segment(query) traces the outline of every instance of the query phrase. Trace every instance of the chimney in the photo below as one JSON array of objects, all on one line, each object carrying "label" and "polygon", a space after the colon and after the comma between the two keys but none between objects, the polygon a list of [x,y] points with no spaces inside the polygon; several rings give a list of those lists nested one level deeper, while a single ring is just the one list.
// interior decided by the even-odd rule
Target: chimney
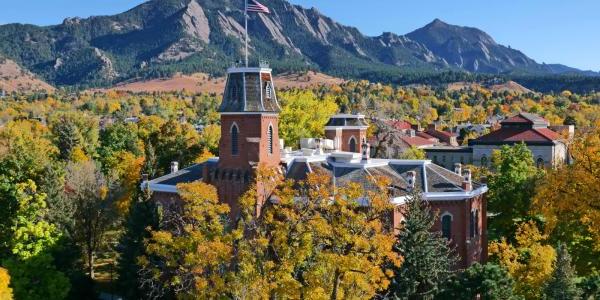
[{"label": "chimney", "polygon": [[179,171],[179,163],[177,161],[173,161],[172,163],[171,161],[171,173],[175,173]]},{"label": "chimney", "polygon": [[462,189],[468,192],[472,191],[472,181],[471,170],[467,169],[466,168],[463,172],[463,176]]},{"label": "chimney", "polygon": [[147,189],[149,185],[148,180],[149,182],[149,174],[144,173],[143,175],[142,173],[142,179],[143,189],[145,190]]},{"label": "chimney", "polygon": [[364,141],[362,145],[362,163],[368,163],[370,160],[370,144],[365,141]]},{"label": "chimney", "polygon": [[408,189],[411,190],[414,188],[415,188],[416,180],[416,172],[414,171],[409,171],[407,175]]},{"label": "chimney", "polygon": [[455,163],[454,168],[456,174],[461,175],[462,175],[462,165],[459,163]]},{"label": "chimney", "polygon": [[322,146],[322,142],[320,138],[316,138],[318,139],[315,139],[315,143],[316,149],[315,154],[318,155],[322,155],[323,153]]},{"label": "chimney", "polygon": [[409,136],[411,137],[415,137],[416,133],[414,129],[411,129],[409,132]]}]

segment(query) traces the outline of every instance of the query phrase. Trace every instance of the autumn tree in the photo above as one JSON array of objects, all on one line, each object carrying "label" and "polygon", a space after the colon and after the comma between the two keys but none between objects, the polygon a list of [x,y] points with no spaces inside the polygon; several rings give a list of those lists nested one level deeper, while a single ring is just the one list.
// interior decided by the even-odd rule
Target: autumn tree
[{"label": "autumn tree", "polygon": [[111,225],[113,225],[115,220],[114,200],[116,193],[113,185],[106,178],[98,168],[93,160],[80,163],[70,163],[67,167],[67,174],[65,188],[65,196],[73,202],[75,207],[74,218],[75,224],[72,230],[72,236],[75,241],[82,249],[88,272],[90,278],[93,279],[95,275],[94,273],[95,255],[104,240],[104,235]]},{"label": "autumn tree", "polygon": [[324,126],[332,115],[336,113],[338,108],[333,98],[329,96],[319,99],[312,91],[294,90],[286,92],[282,92],[278,94],[282,109],[280,116],[280,129],[279,136],[285,141],[285,145],[293,146],[297,146],[301,138],[322,137],[324,134]]},{"label": "autumn tree", "polygon": [[489,178],[489,193],[488,197],[489,203],[488,210],[495,215],[490,218],[490,235],[492,239],[499,237],[512,235],[515,227],[515,223],[529,216],[532,201],[535,191],[535,184],[541,174],[534,164],[533,156],[531,152],[524,143],[520,143],[513,146],[503,146],[499,152],[495,152],[493,156],[493,172]]},{"label": "autumn tree", "polygon": [[515,281],[515,293],[529,299],[539,299],[544,285],[546,281],[551,276],[553,269],[553,265],[556,255],[554,249],[548,245],[543,245],[548,237],[541,233],[533,221],[519,223],[516,232],[514,245],[510,243],[504,238],[497,242],[492,242],[489,247],[490,259],[508,271]]},{"label": "autumn tree", "polygon": [[551,277],[544,288],[544,294],[547,299],[560,300],[570,300],[579,299],[582,291],[580,289],[576,284],[576,273],[574,269],[571,265],[571,258],[566,247],[562,244],[559,244],[556,250],[557,254],[557,258],[554,266],[554,270]]},{"label": "autumn tree", "polygon": [[98,137],[99,133],[98,122],[96,118],[81,113],[69,112],[60,112],[49,117],[49,126],[53,134],[54,141],[60,152],[61,158],[66,160],[70,158],[74,150],[78,149],[83,150],[89,156],[93,156],[96,152],[96,148],[98,145]]},{"label": "autumn tree", "polygon": [[7,270],[2,268],[0,268],[0,299],[11,300],[13,299],[13,294],[12,290],[9,286],[10,282],[10,277]]},{"label": "autumn tree", "polygon": [[225,204],[219,204],[216,187],[200,182],[187,184],[179,184],[178,188],[182,203],[164,207],[159,229],[150,232],[150,236],[145,242],[144,255],[140,256],[138,262],[140,266],[141,286],[148,294],[149,298],[156,298],[176,295],[183,298],[217,298],[228,290],[226,283],[228,267],[233,253],[231,238],[226,231],[226,217],[230,208]]},{"label": "autumn tree", "polygon": [[600,252],[600,132],[598,128],[586,133],[576,139],[572,145],[570,152],[573,157],[573,164],[561,166],[555,170],[550,170],[538,188],[533,203],[533,213],[540,213],[546,221],[545,230],[555,242],[564,241],[572,254],[575,266],[580,274],[586,275],[594,268],[600,268],[600,263],[597,258]]},{"label": "autumn tree", "polygon": [[457,261],[456,255],[449,245],[449,241],[442,237],[440,233],[431,231],[435,221],[436,216],[419,193],[415,191],[408,196],[405,204],[400,210],[404,218],[399,231],[394,249],[404,260],[403,264],[394,270],[395,275],[388,293],[393,297],[403,299],[421,299],[434,296],[441,292],[443,285],[452,273],[451,269]]}]

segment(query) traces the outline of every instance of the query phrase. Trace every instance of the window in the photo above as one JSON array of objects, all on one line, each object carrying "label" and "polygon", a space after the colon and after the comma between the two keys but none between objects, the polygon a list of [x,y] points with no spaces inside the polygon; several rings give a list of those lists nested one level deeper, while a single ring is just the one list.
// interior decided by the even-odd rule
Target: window
[{"label": "window", "polygon": [[469,229],[470,235],[469,233],[470,238],[473,238],[475,235],[475,226],[476,228],[475,222],[476,224],[475,215],[475,211],[471,211],[470,216],[470,222]]},{"label": "window", "polygon": [[270,81],[269,80],[266,84],[265,91],[265,98],[267,99],[271,99],[272,97],[272,85]]},{"label": "window", "polygon": [[536,162],[536,166],[539,168],[543,168],[545,164],[544,161],[545,160],[541,157],[539,157]]},{"label": "window", "polygon": [[267,135],[267,142],[268,152],[269,154],[273,154],[273,127],[270,125],[269,124]]},{"label": "window", "polygon": [[488,160],[486,156],[484,154],[481,158],[480,163],[481,161],[481,166],[487,167],[488,163]]},{"label": "window", "polygon": [[479,236],[479,211],[477,210],[475,210],[475,236]]},{"label": "window", "polygon": [[356,147],[356,141],[354,137],[351,137],[349,143],[349,151],[352,152],[357,152]]},{"label": "window", "polygon": [[442,236],[447,239],[451,239],[451,230],[452,220],[452,216],[448,214],[442,216],[442,221],[441,219],[442,227]]},{"label": "window", "polygon": [[239,155],[239,134],[237,125],[235,123],[232,125],[231,132],[231,154],[234,155]]}]

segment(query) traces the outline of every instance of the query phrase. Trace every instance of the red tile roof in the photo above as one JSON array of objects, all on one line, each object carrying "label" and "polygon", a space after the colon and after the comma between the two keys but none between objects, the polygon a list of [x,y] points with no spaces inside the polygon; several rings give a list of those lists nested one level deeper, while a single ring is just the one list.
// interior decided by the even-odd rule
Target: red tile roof
[{"label": "red tile roof", "polygon": [[404,142],[410,146],[415,147],[428,146],[432,146],[436,144],[434,142],[419,136],[416,136],[412,137],[403,135],[399,137],[404,141]]},{"label": "red tile roof", "polygon": [[523,142],[527,143],[552,142],[560,139],[560,135],[557,133],[547,128],[501,128],[470,142],[474,144],[483,143],[500,143]]},{"label": "red tile roof", "polygon": [[409,130],[412,128],[412,124],[409,122],[402,120],[388,120],[386,121],[385,121],[387,125],[391,126],[396,129],[399,130]]},{"label": "red tile roof", "polygon": [[416,132],[416,135],[426,139],[437,139],[437,138],[430,135],[424,132]]}]

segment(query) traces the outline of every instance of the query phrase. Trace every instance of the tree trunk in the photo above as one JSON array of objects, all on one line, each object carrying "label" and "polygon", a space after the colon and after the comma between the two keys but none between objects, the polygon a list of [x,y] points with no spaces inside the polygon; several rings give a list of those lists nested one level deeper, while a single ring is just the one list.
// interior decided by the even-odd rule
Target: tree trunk
[{"label": "tree trunk", "polygon": [[94,257],[93,252],[91,248],[88,248],[87,254],[88,258],[88,268],[90,279],[94,279]]},{"label": "tree trunk", "polygon": [[337,300],[338,296],[338,291],[340,280],[341,274],[339,270],[340,269],[336,269],[334,275],[334,284],[332,292],[330,299],[333,300]]}]

